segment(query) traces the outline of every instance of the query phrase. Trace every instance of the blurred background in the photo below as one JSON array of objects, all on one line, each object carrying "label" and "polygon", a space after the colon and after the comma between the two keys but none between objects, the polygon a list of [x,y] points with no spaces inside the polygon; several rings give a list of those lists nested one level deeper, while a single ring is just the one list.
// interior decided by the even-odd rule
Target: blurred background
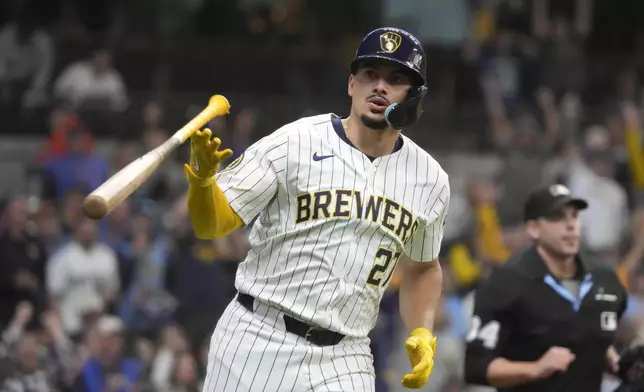
[{"label": "blurred background", "polygon": [[[612,263],[631,295],[617,346],[623,348],[644,334],[644,152],[641,140],[644,93],[644,2],[637,0],[115,0],[3,0],[0,5],[0,326],[0,392],[53,391],[199,391],[204,375],[209,339],[218,317],[235,294],[234,273],[247,252],[247,235],[242,229],[218,241],[198,241],[192,234],[184,199],[186,186],[181,167],[190,154],[186,145],[134,195],[99,223],[84,218],[80,209],[83,198],[116,171],[161,142],[203,108],[211,94],[223,94],[231,101],[232,114],[211,123],[213,130],[237,155],[259,138],[300,117],[327,112],[346,115],[350,104],[346,92],[349,64],[360,38],[373,28],[389,25],[408,29],[424,43],[428,58],[429,93],[420,123],[404,132],[439,160],[450,175],[453,193],[441,259],[445,278],[443,302],[435,333],[439,340],[434,373],[426,391],[449,392],[476,390],[463,384],[461,366],[474,289],[481,278],[527,242],[521,224],[523,203],[532,188],[560,181],[592,205],[582,216],[585,246]],[[382,302],[381,318],[371,336],[379,392],[400,391],[400,378],[409,367],[402,342],[407,333],[399,322],[396,280]]]}]

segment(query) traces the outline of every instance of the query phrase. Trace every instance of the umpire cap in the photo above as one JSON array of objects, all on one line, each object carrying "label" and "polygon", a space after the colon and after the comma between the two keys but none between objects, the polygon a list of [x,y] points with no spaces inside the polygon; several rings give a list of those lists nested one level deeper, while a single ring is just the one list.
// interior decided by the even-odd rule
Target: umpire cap
[{"label": "umpire cap", "polygon": [[588,202],[583,199],[573,197],[569,189],[563,185],[557,184],[539,189],[531,194],[525,206],[524,221],[534,220],[547,217],[561,208],[567,205],[571,205],[575,207],[579,210],[585,210],[588,206]]}]

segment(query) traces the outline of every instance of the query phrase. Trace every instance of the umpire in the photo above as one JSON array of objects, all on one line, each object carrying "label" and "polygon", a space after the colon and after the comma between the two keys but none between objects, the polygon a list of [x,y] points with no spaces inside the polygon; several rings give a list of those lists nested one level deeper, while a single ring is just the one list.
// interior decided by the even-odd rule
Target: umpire
[{"label": "umpire", "polygon": [[503,265],[493,271],[488,280],[477,289],[471,329],[467,339],[465,366],[465,378],[468,383],[492,386],[501,391],[546,391],[550,392],[567,391],[599,392],[604,371],[617,372],[619,357],[613,346],[618,323],[626,305],[626,291],[611,268],[596,258],[580,253],[580,222],[577,213],[589,206],[585,200],[573,198],[566,186],[554,185],[532,193],[525,207],[525,230],[533,241],[533,246],[513,256]]}]

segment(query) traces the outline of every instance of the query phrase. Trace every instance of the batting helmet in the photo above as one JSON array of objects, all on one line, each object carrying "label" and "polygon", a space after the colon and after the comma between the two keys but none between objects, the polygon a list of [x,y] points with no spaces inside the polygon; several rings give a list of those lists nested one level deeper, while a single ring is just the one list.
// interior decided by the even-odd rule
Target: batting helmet
[{"label": "batting helmet", "polygon": [[354,59],[351,64],[351,71],[354,75],[363,63],[370,60],[385,60],[393,62],[407,69],[412,77],[412,88],[404,102],[390,105],[385,112],[385,117],[389,125],[395,129],[401,129],[406,126],[416,123],[422,113],[422,102],[427,92],[426,85],[426,58],[424,50],[418,39],[408,32],[399,28],[384,27],[372,31],[363,38],[358,48]]}]

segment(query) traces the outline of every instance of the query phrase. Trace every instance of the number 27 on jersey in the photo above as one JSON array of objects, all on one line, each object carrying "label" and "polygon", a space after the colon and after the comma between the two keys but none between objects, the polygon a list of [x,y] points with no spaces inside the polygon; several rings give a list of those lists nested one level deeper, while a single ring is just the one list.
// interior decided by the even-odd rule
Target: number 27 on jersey
[{"label": "number 27 on jersey", "polygon": [[391,279],[396,266],[401,255],[401,252],[394,252],[386,248],[379,248],[376,254],[376,260],[378,261],[372,268],[367,279],[367,284],[375,286],[385,287]]}]

